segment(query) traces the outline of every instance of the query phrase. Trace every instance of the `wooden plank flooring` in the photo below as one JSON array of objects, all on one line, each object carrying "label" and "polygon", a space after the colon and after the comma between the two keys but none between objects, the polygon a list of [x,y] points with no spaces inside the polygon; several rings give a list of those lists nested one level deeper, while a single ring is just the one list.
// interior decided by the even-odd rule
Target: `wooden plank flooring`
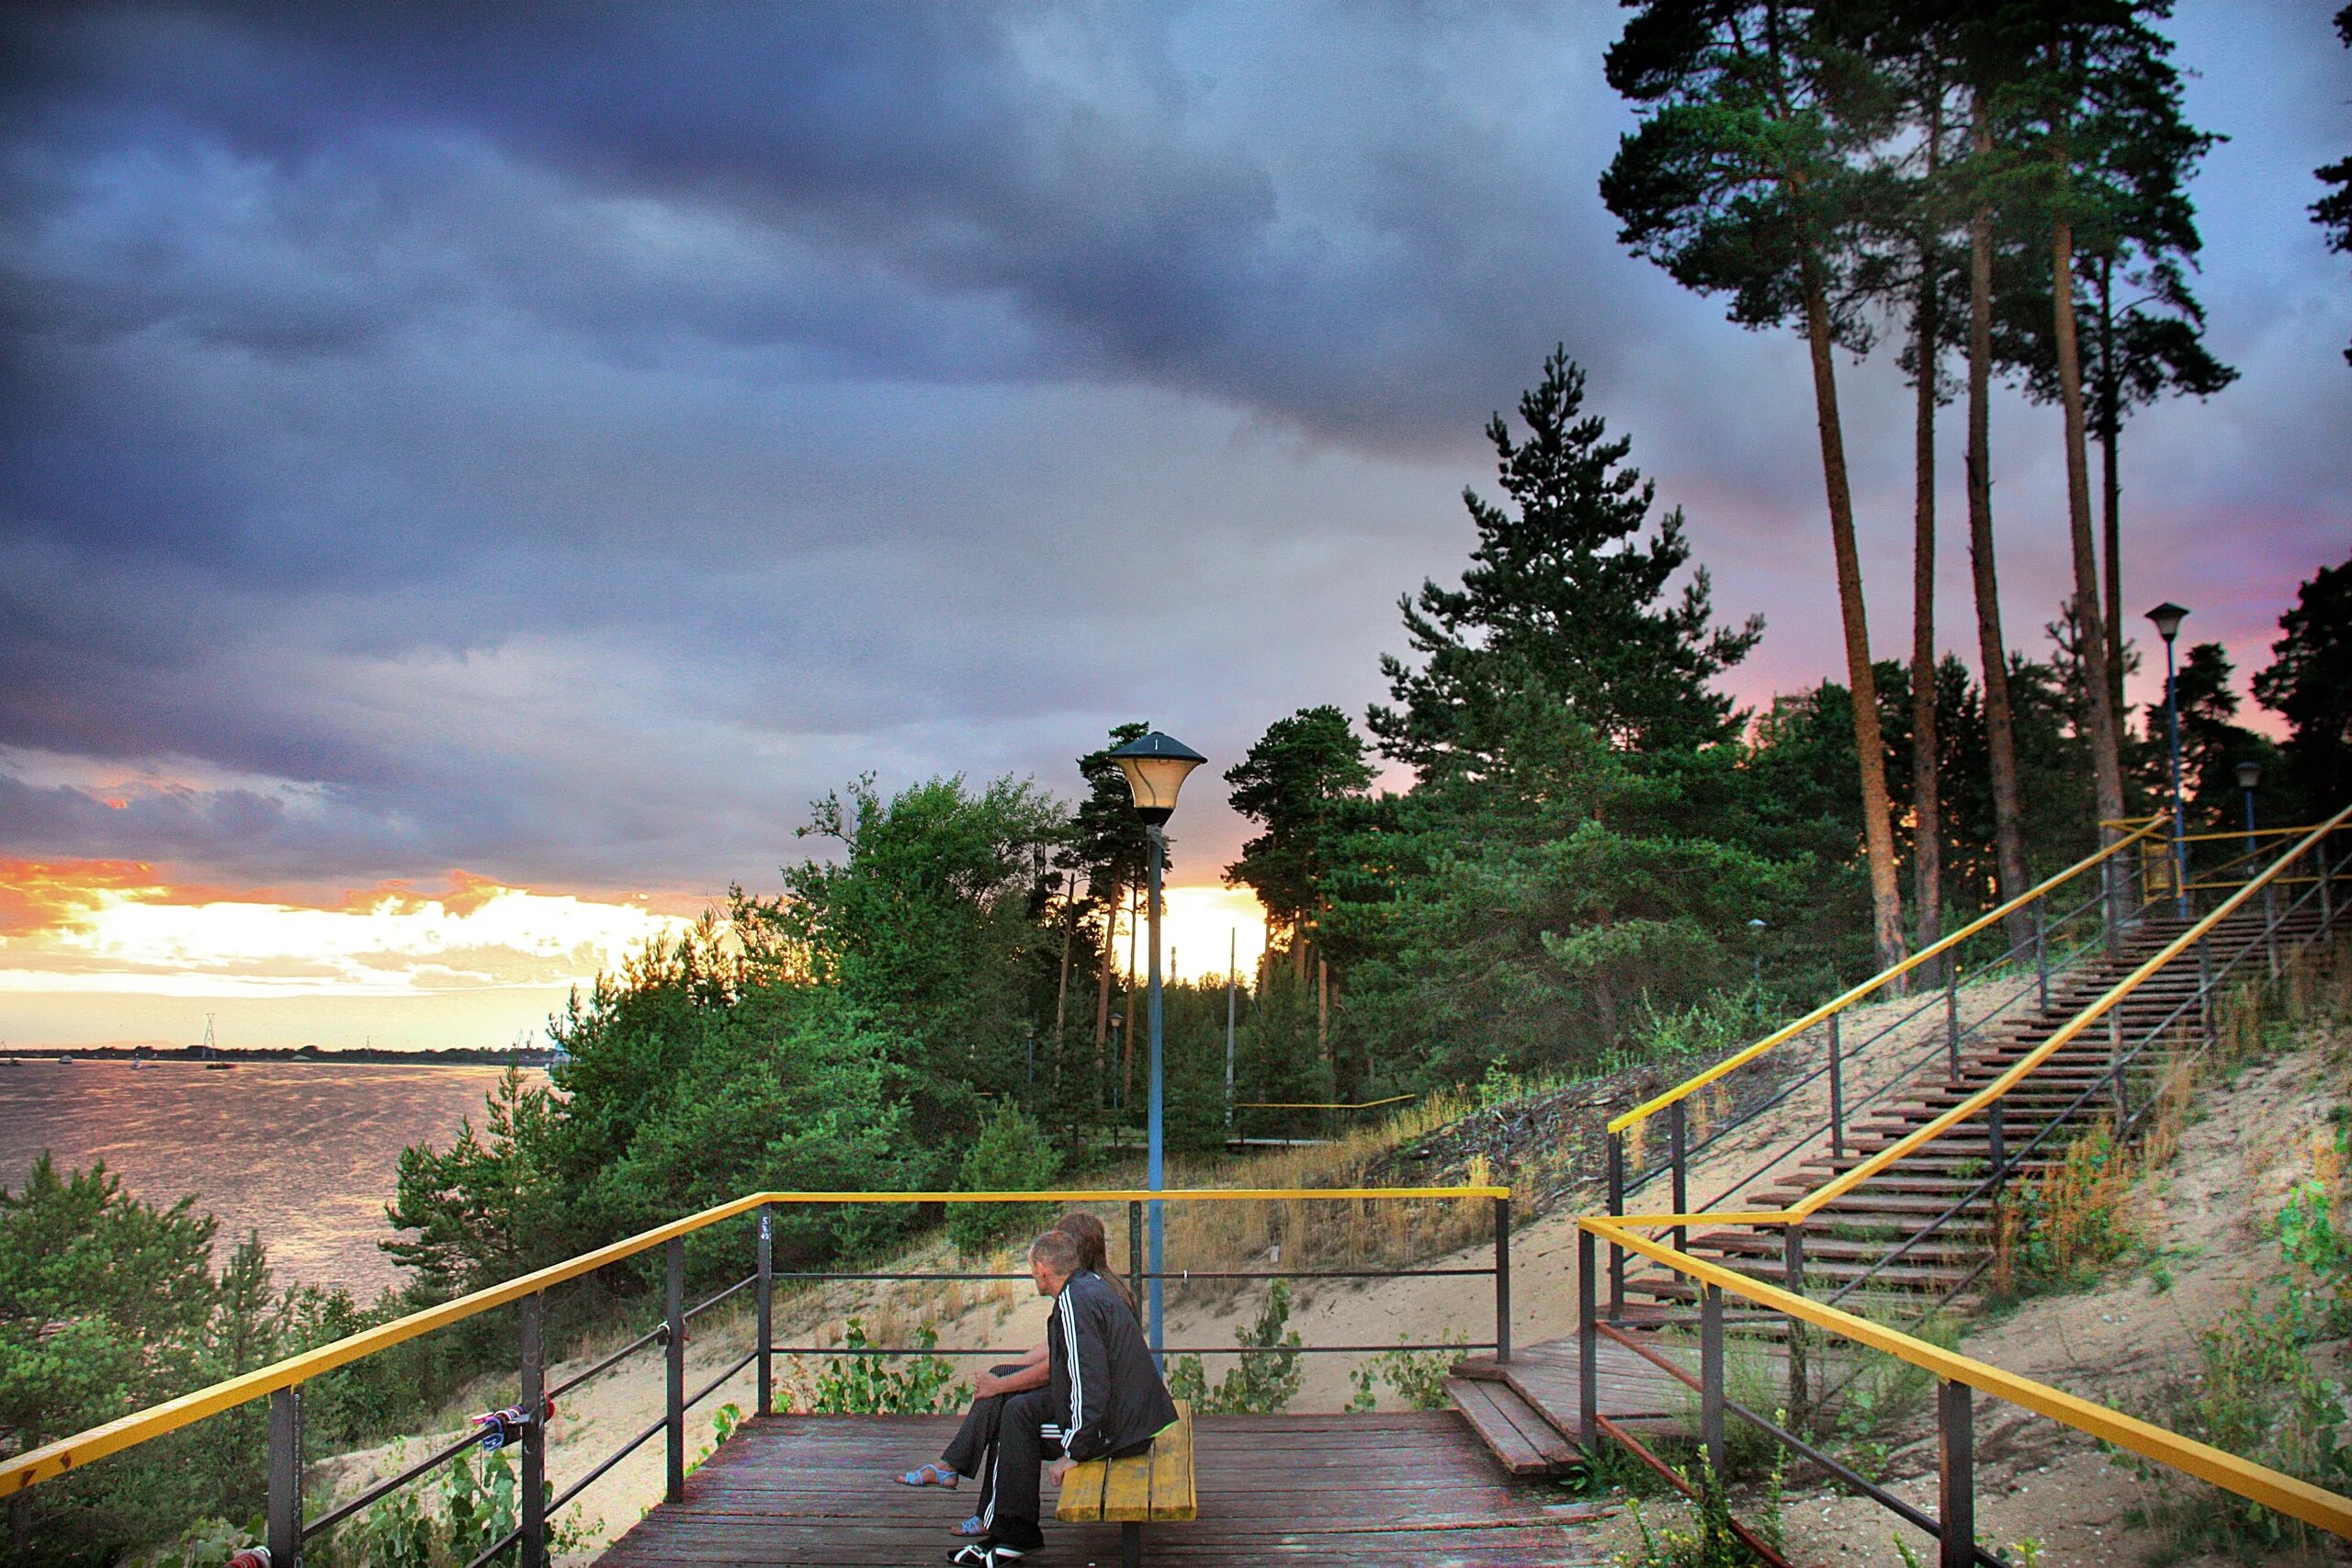
[{"label": "wooden plank flooring", "polygon": [[[1514,1482],[1500,1470],[1455,1411],[1417,1414],[1200,1417],[1196,1436],[1198,1520],[1144,1528],[1146,1562],[1261,1568],[1315,1561],[1448,1568],[1590,1568],[1607,1561],[1576,1506],[1553,1486]],[[779,1416],[751,1420],[687,1480],[684,1501],[656,1507],[603,1554],[597,1568],[920,1564],[941,1562],[956,1543],[947,1529],[972,1510],[975,1491],[902,1488],[890,1476],[938,1454],[955,1428],[952,1417]],[[1048,1522],[1046,1549],[1030,1558],[1046,1568],[1118,1562],[1118,1528]]]}]

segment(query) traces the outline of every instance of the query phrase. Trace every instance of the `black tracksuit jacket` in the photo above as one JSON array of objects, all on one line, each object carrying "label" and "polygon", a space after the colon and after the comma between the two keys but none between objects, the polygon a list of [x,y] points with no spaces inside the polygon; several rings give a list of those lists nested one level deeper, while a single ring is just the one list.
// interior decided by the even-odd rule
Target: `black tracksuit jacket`
[{"label": "black tracksuit jacket", "polygon": [[1073,1461],[1089,1461],[1144,1443],[1177,1420],[1176,1407],[1153,1363],[1136,1316],[1106,1281],[1089,1270],[1071,1275],[1055,1300],[1047,1337],[1053,1411],[1059,1420],[1063,1450]]}]

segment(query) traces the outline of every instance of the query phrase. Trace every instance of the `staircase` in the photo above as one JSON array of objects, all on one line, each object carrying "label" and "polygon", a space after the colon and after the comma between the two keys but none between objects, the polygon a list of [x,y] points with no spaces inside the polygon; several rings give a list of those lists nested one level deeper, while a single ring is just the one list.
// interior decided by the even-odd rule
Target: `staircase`
[{"label": "staircase", "polygon": [[[1995,1192],[1971,1194],[1992,1170],[1989,1117],[1980,1112],[1813,1213],[1804,1228],[1804,1292],[1817,1299],[1867,1280],[1847,1299],[1894,1305],[1962,1291],[1983,1275],[1992,1258]],[[2088,958],[2052,986],[2047,1009],[1991,1031],[1962,1051],[1956,1079],[1943,1064],[1928,1082],[1849,1129],[1843,1155],[1823,1151],[1803,1161],[1782,1185],[1741,1195],[1737,1208],[1785,1210],[1984,1089],[2176,938],[2188,922],[2150,918],[2137,925],[2113,953]],[[2096,1027],[2061,1047],[1999,1101],[2008,1179],[2033,1177],[2060,1163],[2067,1144],[2115,1111],[2110,1036]],[[2131,1067],[2135,1107],[2176,1049],[2199,1037],[2199,964],[2186,953],[2139,987],[2115,1011],[2128,1050],[2161,1026],[2165,1034]],[[1692,1231],[1686,1251],[1771,1283],[1786,1283],[1783,1230],[1736,1225]],[[2209,939],[2214,969],[2266,942],[2259,910],[2221,922]],[[1657,1269],[1627,1278],[1628,1300],[1688,1307],[1696,1291],[1686,1278]],[[2281,923],[2278,942],[2282,955],[2319,931],[2317,911],[2306,911]],[[2055,1122],[2064,1128],[2027,1156],[2018,1152]],[[1931,1228],[1891,1264],[1887,1256]],[[2267,960],[2257,952],[2250,961],[2258,975]]]},{"label": "staircase", "polygon": [[[1966,1301],[1993,1261],[1996,1190],[1976,1192],[1992,1170],[1990,1115],[1980,1112],[1815,1212],[1803,1226],[1804,1292],[1818,1301],[1843,1293],[1849,1310],[1897,1309],[1911,1316],[1933,1300]],[[1961,1051],[1957,1073],[1940,1057],[1865,1118],[1848,1125],[1843,1153],[1831,1154],[1826,1137],[1777,1185],[1728,1195],[1716,1208],[1784,1211],[1958,1105],[2009,1070],[2177,937],[2189,922],[2150,915],[2134,925],[2112,953],[2090,954],[2052,980],[2040,1011],[1988,1029]],[[1576,1461],[1577,1348],[1571,1340],[1525,1346],[1506,1364],[1483,1356],[1461,1362],[1446,1387],[1456,1407],[1513,1475],[1560,1473]],[[2058,1049],[1999,1100],[2006,1180],[2033,1178],[2062,1162],[2067,1145],[2117,1111],[2112,1036],[2101,1022]],[[2199,963],[2191,952],[2150,977],[2111,1011],[2127,1053],[2154,1036],[2127,1069],[2131,1107],[2143,1108],[2177,1052],[2201,1040]],[[1675,1431],[1688,1422],[1688,1396],[1668,1374],[1623,1346],[1600,1344],[1600,1409],[1628,1431]],[[1782,1226],[1692,1225],[1686,1251],[1776,1286],[1788,1283]],[[1697,1291],[1684,1276],[1648,1268],[1627,1278],[1621,1326],[1636,1331],[1677,1316],[1687,1325]],[[2252,908],[2217,924],[2208,938],[2208,964],[2217,975],[2235,958],[2242,977],[2267,974],[2266,918]],[[2304,907],[2283,917],[2275,937],[2281,961],[2324,931],[2318,909]],[[1782,1325],[1751,1323],[1743,1329],[1772,1359],[1781,1356]],[[2060,1130],[2027,1155],[2026,1146],[2053,1125]]]}]

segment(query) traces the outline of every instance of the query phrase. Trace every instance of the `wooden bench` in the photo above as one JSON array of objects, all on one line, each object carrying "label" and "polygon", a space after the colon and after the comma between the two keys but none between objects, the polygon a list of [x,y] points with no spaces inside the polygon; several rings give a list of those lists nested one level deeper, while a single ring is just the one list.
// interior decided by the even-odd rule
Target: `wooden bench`
[{"label": "wooden bench", "polygon": [[1120,1524],[1124,1568],[1136,1568],[1141,1562],[1141,1527],[1147,1523],[1192,1522],[1197,1517],[1193,1451],[1193,1424],[1189,1401],[1177,1401],[1178,1421],[1156,1436],[1148,1451],[1132,1458],[1093,1461],[1077,1465],[1063,1479],[1055,1517],[1064,1522]]}]

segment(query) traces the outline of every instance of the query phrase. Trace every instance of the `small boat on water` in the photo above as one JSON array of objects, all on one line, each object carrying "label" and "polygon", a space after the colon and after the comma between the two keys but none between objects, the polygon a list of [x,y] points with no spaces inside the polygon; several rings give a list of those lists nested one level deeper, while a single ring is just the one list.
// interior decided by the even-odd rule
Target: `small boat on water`
[{"label": "small boat on water", "polygon": [[238,1064],[227,1061],[210,1061],[204,1064],[204,1070],[210,1071],[222,1071],[233,1069]]},{"label": "small boat on water", "polygon": [[74,1058],[68,1055],[60,1055],[55,1061],[60,1065],[72,1065]]}]

